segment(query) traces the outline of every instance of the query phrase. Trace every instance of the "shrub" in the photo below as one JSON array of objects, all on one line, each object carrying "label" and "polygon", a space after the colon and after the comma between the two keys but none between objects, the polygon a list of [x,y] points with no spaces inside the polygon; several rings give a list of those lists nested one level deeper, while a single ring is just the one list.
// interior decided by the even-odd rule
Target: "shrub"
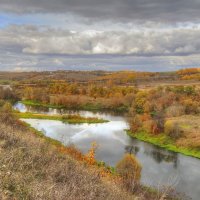
[{"label": "shrub", "polygon": [[6,102],[3,106],[0,111],[0,121],[6,123],[12,123],[14,118],[14,116],[12,112],[12,107],[10,103]]},{"label": "shrub", "polygon": [[169,117],[177,117],[185,114],[185,106],[184,106],[177,104],[175,105],[169,106],[166,110],[166,116]]},{"label": "shrub", "polygon": [[143,130],[144,130],[149,133],[156,134],[162,133],[161,132],[161,131],[158,125],[158,122],[154,120],[150,120],[143,122],[143,127],[142,125]]},{"label": "shrub", "polygon": [[164,131],[166,134],[174,139],[176,139],[180,138],[183,134],[183,129],[182,131],[178,123],[179,122],[170,121],[170,120],[166,122],[165,121],[164,130]]},{"label": "shrub", "polygon": [[152,128],[152,133],[156,134],[158,133],[162,133],[164,130],[164,116],[162,112],[157,112],[159,113],[155,113],[153,117],[153,123],[154,121]]},{"label": "shrub", "polygon": [[11,99],[15,99],[16,97],[14,93],[11,89],[5,89],[1,87],[0,88],[0,99],[8,100]]},{"label": "shrub", "polygon": [[5,101],[0,99],[0,107],[2,107],[4,105]]},{"label": "shrub", "polygon": [[122,178],[125,185],[128,189],[132,189],[133,186],[138,184],[140,180],[141,176],[141,170],[142,168],[140,164],[134,155],[129,154],[125,154],[122,160],[117,163],[116,167],[116,171]]},{"label": "shrub", "polygon": [[183,104],[185,105],[186,111],[185,109],[186,114],[197,114],[199,109],[199,103],[198,102],[191,99],[187,99],[183,101]]},{"label": "shrub", "polygon": [[130,128],[132,132],[136,132],[141,128],[142,124],[141,119],[140,121],[140,116],[138,115],[136,115],[129,120],[130,126]]}]

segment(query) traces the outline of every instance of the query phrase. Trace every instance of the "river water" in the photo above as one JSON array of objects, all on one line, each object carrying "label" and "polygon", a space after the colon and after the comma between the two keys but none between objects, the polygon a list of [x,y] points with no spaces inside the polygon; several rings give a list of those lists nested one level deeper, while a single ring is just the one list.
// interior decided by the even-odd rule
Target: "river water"
[{"label": "river water", "polygon": [[80,124],[76,125],[64,123],[59,121],[31,119],[22,119],[36,129],[42,131],[47,136],[62,142],[65,145],[73,144],[84,153],[88,152],[92,142],[96,142],[98,146],[96,157],[97,160],[106,162],[109,165],[114,166],[123,156],[127,152],[132,151],[136,156],[142,165],[142,173],[141,182],[146,185],[160,188],[163,186],[171,186],[175,188],[177,192],[183,193],[192,199],[196,200],[200,200],[200,159],[185,156],[181,154],[168,151],[148,143],[137,140],[130,137],[125,133],[124,129],[128,129],[128,125],[126,117],[122,116],[118,116],[112,113],[80,111],[71,111],[38,107],[26,106],[21,103],[18,103],[13,107],[21,112],[47,113],[51,115],[64,113],[73,114],[79,114],[86,117],[96,117],[109,120],[109,123],[95,124]]}]

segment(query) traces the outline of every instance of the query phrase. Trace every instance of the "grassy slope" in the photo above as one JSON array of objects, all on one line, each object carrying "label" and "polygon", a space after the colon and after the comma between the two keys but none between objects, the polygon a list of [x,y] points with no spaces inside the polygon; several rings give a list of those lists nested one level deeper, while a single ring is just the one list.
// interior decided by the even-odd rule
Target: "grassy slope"
[{"label": "grassy slope", "polygon": [[81,123],[104,123],[109,121],[107,120],[96,118],[89,117],[87,118],[76,115],[63,115],[65,116],[57,115],[49,115],[43,114],[27,113],[18,113],[16,114],[19,118],[30,119],[37,119],[52,120],[56,120],[60,121],[74,124]]},{"label": "grassy slope", "polygon": [[77,161],[65,154],[58,152],[57,148],[45,139],[33,134],[33,132],[28,128],[22,127],[18,125],[13,126],[0,123],[0,181],[0,199],[55,199],[60,200],[67,199],[71,200],[80,199],[136,199],[124,191],[114,182],[101,177],[98,171],[92,167],[88,166],[86,168],[85,164]]},{"label": "grassy slope", "polygon": [[154,136],[154,135],[146,133],[147,132],[141,131],[136,133],[132,133],[132,132],[128,130],[127,133],[130,136],[143,141],[148,142],[155,145],[166,149],[171,151],[181,153],[188,156],[192,156],[198,158],[200,158],[200,151],[188,148],[184,147],[186,148],[178,147],[176,146],[174,141],[164,134],[159,134]]}]

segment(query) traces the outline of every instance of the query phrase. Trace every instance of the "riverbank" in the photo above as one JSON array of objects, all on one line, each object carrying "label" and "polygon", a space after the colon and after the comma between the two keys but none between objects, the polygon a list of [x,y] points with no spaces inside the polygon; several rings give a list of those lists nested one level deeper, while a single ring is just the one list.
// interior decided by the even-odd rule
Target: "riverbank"
[{"label": "riverbank", "polygon": [[67,123],[74,124],[89,123],[87,124],[98,123],[105,123],[110,121],[102,119],[90,117],[83,117],[79,115],[48,115],[44,114],[28,113],[16,113],[17,117],[25,119],[37,119],[50,120],[54,120],[61,121]]},{"label": "riverbank", "polygon": [[100,104],[96,104],[88,103],[83,105],[79,105],[74,108],[75,107],[66,106],[62,105],[58,105],[46,104],[36,101],[28,100],[22,100],[18,102],[20,102],[24,104],[24,105],[33,106],[39,106],[48,108],[63,109],[73,110],[74,109],[78,110],[91,111],[111,111],[121,113],[127,112],[128,111],[128,107],[124,106],[120,106],[116,108],[106,108],[104,107]]},{"label": "riverbank", "polygon": [[200,151],[194,149],[178,147],[172,139],[164,134],[153,135],[148,133],[144,131],[140,131],[136,133],[134,133],[129,130],[126,131],[129,136],[145,142],[147,142],[157,146],[173,152],[180,153],[187,156],[191,156],[200,159]]},{"label": "riverbank", "polygon": [[0,198],[5,199],[9,198],[24,199],[62,199],[68,198],[69,199],[120,199],[134,199],[139,198],[145,200],[160,199],[161,193],[149,188],[139,185],[137,189],[132,192],[125,190],[120,177],[115,173],[113,173],[112,167],[107,167],[104,163],[100,163],[96,161],[93,154],[88,154],[84,155],[73,146],[64,146],[60,142],[45,136],[42,132],[33,128],[28,124],[17,119],[10,112],[10,117],[0,119],[2,123],[0,123],[0,148],[1,152],[0,161],[2,168],[0,168],[0,177],[1,181],[0,188]]},{"label": "riverbank", "polygon": [[13,126],[9,124],[0,123],[0,146],[1,152],[0,161],[1,165],[0,172],[0,178],[1,182],[0,187],[0,199],[59,199],[57,200],[66,199],[98,199],[102,200],[106,198],[111,199],[135,199],[135,196],[123,190],[119,185],[115,183],[114,178],[113,180],[111,175],[109,180],[106,176],[100,175],[103,172],[99,169],[79,161],[73,155],[81,158],[81,154],[72,149],[70,154],[67,148],[57,148],[46,140],[33,134],[33,131],[20,124]]}]

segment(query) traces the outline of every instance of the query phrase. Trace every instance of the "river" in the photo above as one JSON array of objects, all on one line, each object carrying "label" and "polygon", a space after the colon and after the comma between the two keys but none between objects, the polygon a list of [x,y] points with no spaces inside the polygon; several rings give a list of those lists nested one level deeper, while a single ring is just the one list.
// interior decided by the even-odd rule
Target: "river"
[{"label": "river", "polygon": [[79,114],[86,117],[96,117],[109,120],[109,123],[95,124],[81,124],[77,125],[69,124],[58,121],[31,119],[22,119],[36,129],[42,131],[47,136],[57,140],[66,145],[73,144],[85,154],[91,146],[91,143],[95,141],[98,145],[96,157],[97,160],[106,162],[109,165],[114,166],[123,156],[126,152],[130,152],[131,149],[142,165],[142,175],[141,180],[142,184],[159,188],[163,186],[171,186],[175,188],[177,192],[183,193],[192,199],[196,200],[200,200],[200,159],[198,159],[177,153],[171,152],[155,146],[151,144],[134,139],[128,136],[124,130],[129,128],[126,117],[104,112],[73,111],[27,106],[21,103],[18,103],[13,107],[21,112],[47,113],[51,115],[64,113],[73,114]]}]

